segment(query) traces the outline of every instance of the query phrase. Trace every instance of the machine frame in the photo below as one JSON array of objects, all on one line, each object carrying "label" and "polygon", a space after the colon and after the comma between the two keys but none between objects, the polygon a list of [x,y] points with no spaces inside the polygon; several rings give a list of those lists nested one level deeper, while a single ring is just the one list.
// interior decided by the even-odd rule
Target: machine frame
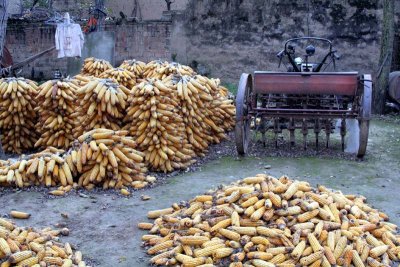
[{"label": "machine frame", "polygon": [[[327,136],[326,146],[329,147],[329,136],[332,130],[332,119],[341,119],[342,148],[344,151],[344,139],[346,132],[345,119],[357,119],[359,124],[359,145],[357,156],[361,158],[365,155],[367,146],[371,111],[372,89],[371,74],[360,75],[356,72],[319,72],[327,59],[331,58],[334,63],[339,57],[333,49],[332,42],[323,38],[309,37],[291,39],[285,42],[285,49],[277,54],[281,62],[283,57],[287,56],[289,62],[293,67],[290,72],[279,72],[255,71],[254,75],[243,73],[240,78],[236,100],[236,125],[235,130],[237,151],[241,156],[247,153],[250,140],[250,124],[258,118],[262,121],[270,120],[270,128],[274,131],[276,136],[285,128],[290,131],[290,142],[293,146],[295,141],[294,133],[295,129],[300,129],[304,136],[304,149],[307,148],[306,136],[311,127],[316,134],[316,143],[318,148],[318,133],[324,130]],[[329,51],[320,63],[315,64],[313,71],[302,71],[295,62],[289,43],[298,40],[315,40],[329,43]],[[309,66],[308,59],[310,55],[307,50],[306,61],[306,66]],[[261,130],[264,139],[266,129]],[[306,49],[312,50],[313,46]]]}]

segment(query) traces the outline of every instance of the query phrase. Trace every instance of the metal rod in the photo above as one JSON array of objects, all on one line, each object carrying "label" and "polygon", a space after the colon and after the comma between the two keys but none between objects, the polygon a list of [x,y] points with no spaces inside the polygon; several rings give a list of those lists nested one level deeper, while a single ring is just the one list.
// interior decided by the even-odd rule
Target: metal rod
[{"label": "metal rod", "polygon": [[317,119],[316,118],[314,126],[314,130],[316,141],[316,148],[318,151],[319,147],[319,134],[321,129],[320,128],[320,121],[321,120]]},{"label": "metal rod", "polygon": [[303,135],[303,145],[305,151],[307,148],[307,139],[308,129],[307,122],[304,118],[302,123],[303,125],[302,131]]},{"label": "metal rod", "polygon": [[274,119],[274,125],[275,141],[275,146],[277,149],[278,145],[278,141],[279,125],[279,119]]},{"label": "metal rod", "polygon": [[345,119],[342,119],[341,124],[341,131],[340,129],[341,139],[342,151],[344,151],[345,147],[345,143],[346,127],[346,123]]},{"label": "metal rod", "polygon": [[326,139],[326,148],[329,148],[330,144],[330,140],[331,128],[331,121],[329,120],[327,120],[325,125]]},{"label": "metal rod", "polygon": [[293,147],[295,146],[295,128],[296,130],[295,122],[293,118],[291,118],[289,123],[289,127],[288,128],[290,132],[290,146]]}]

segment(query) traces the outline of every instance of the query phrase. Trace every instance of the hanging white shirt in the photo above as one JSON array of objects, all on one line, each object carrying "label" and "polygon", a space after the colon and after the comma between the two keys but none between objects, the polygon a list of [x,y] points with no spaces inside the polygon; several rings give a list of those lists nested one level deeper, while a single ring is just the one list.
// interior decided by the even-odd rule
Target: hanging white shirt
[{"label": "hanging white shirt", "polygon": [[58,58],[69,57],[81,57],[81,52],[83,48],[84,38],[81,28],[79,24],[71,23],[59,23],[57,27],[55,36],[56,48],[58,52]]}]

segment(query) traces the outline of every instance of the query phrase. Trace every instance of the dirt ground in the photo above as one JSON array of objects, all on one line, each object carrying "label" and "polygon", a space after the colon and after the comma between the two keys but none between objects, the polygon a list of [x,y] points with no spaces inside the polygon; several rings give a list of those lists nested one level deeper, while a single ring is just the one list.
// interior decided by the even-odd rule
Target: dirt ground
[{"label": "dirt ground", "polygon": [[[84,258],[94,266],[147,266],[147,256],[141,246],[140,236],[145,233],[136,228],[137,222],[146,221],[147,211],[167,207],[176,202],[189,199],[223,183],[229,183],[238,179],[259,173],[268,173],[275,176],[285,174],[291,177],[307,181],[314,185],[322,184],[345,193],[364,194],[371,205],[386,212],[393,222],[400,225],[400,201],[398,196],[400,180],[400,121],[392,119],[374,119],[371,124],[368,154],[362,162],[341,153],[328,154],[324,151],[303,153],[298,148],[294,153],[296,157],[287,157],[291,154],[284,151],[283,156],[269,148],[256,150],[251,157],[237,159],[232,140],[216,146],[210,150],[211,156],[205,163],[196,167],[192,171],[165,178],[161,184],[153,188],[135,192],[131,198],[125,198],[111,191],[83,192],[74,192],[65,197],[49,197],[47,190],[13,191],[0,189],[0,215],[7,215],[12,208],[33,214],[29,220],[19,221],[17,224],[42,228],[59,224],[70,228],[70,236],[61,239],[70,242],[83,252]],[[140,198],[142,194],[151,195],[151,200],[143,202]],[[64,218],[60,213],[67,213],[69,218]]]}]

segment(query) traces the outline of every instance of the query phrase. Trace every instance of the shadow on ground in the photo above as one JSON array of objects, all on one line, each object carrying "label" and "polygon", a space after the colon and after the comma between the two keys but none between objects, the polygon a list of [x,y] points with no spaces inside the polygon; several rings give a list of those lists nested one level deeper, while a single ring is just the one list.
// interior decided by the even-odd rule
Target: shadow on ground
[{"label": "shadow on ground", "polygon": [[[283,157],[259,157],[237,158],[233,155],[219,157],[197,168],[196,172],[183,173],[169,179],[163,184],[151,189],[135,192],[133,197],[126,199],[109,192],[84,193],[88,196],[73,193],[63,198],[49,198],[48,193],[21,191],[13,193],[9,191],[0,192],[0,215],[6,215],[12,208],[32,213],[30,220],[18,221],[20,225],[33,226],[42,228],[60,223],[64,224],[72,230],[70,236],[62,239],[76,245],[95,266],[147,266],[147,256],[141,248],[140,236],[145,233],[136,228],[137,222],[146,221],[146,211],[167,207],[174,202],[191,198],[223,183],[229,183],[238,179],[259,173],[268,173],[275,176],[285,175],[307,181],[314,185],[321,184],[346,193],[361,194],[365,195],[371,205],[386,212],[393,222],[400,225],[400,201],[398,196],[400,180],[400,126],[398,122],[375,120],[372,123],[367,157],[362,162],[345,158],[322,158],[307,156],[293,158]],[[151,200],[145,202],[140,200],[141,193],[151,196]],[[68,213],[68,218],[61,217],[61,213]]]}]

